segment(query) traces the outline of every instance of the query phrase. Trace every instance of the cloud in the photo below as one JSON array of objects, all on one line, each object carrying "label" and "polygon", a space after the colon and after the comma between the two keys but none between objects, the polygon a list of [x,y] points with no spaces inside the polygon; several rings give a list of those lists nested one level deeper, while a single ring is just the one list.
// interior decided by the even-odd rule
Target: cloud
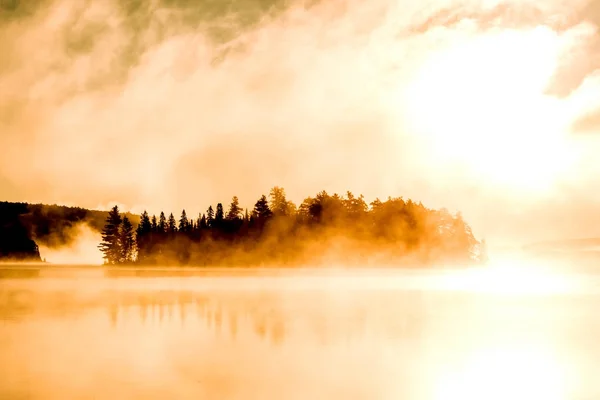
[{"label": "cloud", "polygon": [[[595,21],[573,18],[556,1],[500,2],[484,8],[476,1],[343,1],[313,2],[271,1],[195,2],[170,0],[81,2],[76,4],[59,1],[22,2],[0,14],[0,46],[5,56],[0,58],[0,148],[4,149],[0,161],[0,189],[9,200],[78,204],[89,207],[116,201],[137,212],[146,207],[153,212],[187,209],[192,215],[219,201],[226,204],[235,193],[246,207],[274,185],[283,185],[295,201],[321,190],[363,192],[368,198],[404,195],[431,205],[463,210],[484,231],[494,231],[492,220],[502,219],[502,210],[515,204],[509,193],[500,194],[494,184],[475,180],[473,172],[445,164],[432,149],[434,139],[414,131],[406,89],[438,49],[445,50],[483,31],[526,30],[541,26],[552,27],[564,42],[569,60],[557,74],[555,92],[566,94],[579,84],[564,77],[577,69],[585,77],[593,70],[581,59],[594,48]],[[445,97],[459,102],[458,89]]]},{"label": "cloud", "polygon": [[[185,187],[181,175],[191,175],[180,168],[190,153],[208,160],[213,154],[212,170],[237,169],[225,162],[243,159],[259,163],[253,149],[281,159],[288,169],[308,170],[310,162],[300,167],[297,160],[281,155],[302,147],[308,159],[322,152],[334,154],[330,137],[341,134],[333,126],[342,124],[350,112],[375,144],[382,124],[363,102],[376,101],[376,92],[369,98],[347,89],[351,78],[379,80],[373,71],[362,71],[354,62],[353,43],[342,44],[336,35],[346,35],[347,23],[339,24],[339,31],[324,32],[323,25],[329,17],[326,8],[321,21],[312,22],[314,16],[301,8],[288,13],[285,19],[272,23],[265,23],[255,31],[240,35],[225,45],[211,40],[209,33],[217,26],[230,23],[229,15],[221,15],[209,25],[191,33],[180,27],[157,43],[152,25],[167,13],[178,22],[191,12],[157,7],[139,30],[132,34],[132,19],[108,2],[84,11],[68,9],[56,2],[46,13],[35,15],[15,51],[18,66],[4,76],[3,83],[10,83],[8,101],[3,107],[8,135],[3,138],[12,149],[29,148],[28,154],[14,152],[16,158],[30,164],[27,178],[39,182],[61,176],[78,176],[72,183],[79,183],[84,176],[94,176],[93,194],[98,196],[107,189],[126,195],[125,186],[136,192],[160,192],[165,180],[174,179],[178,187]],[[46,54],[33,63],[24,49],[31,48],[41,37],[46,37]],[[202,173],[211,186],[234,188],[239,184],[220,183],[219,173],[209,174],[205,169]],[[224,48],[232,49],[227,58],[215,64]],[[77,196],[77,184],[66,188],[67,196]],[[58,26],[50,36],[45,29],[32,29],[33,24],[49,29]],[[141,55],[126,59],[132,48]],[[66,24],[72,29],[67,36],[61,34]],[[29,97],[22,94],[23,87],[31,87]],[[244,178],[251,187],[253,177],[246,174]],[[323,51],[313,50],[320,40]],[[230,30],[237,30],[239,24],[233,23]],[[30,71],[20,67],[33,64]],[[339,70],[334,78],[332,69]]]},{"label": "cloud", "polygon": [[471,4],[465,1],[465,3],[446,8],[441,9],[436,12],[429,15],[425,20],[410,27],[406,32],[415,33],[424,33],[437,28],[452,28],[464,23],[474,23],[481,29],[490,29],[496,27],[501,27],[504,29],[514,29],[535,27],[541,24],[554,25],[555,21],[552,19],[552,15],[547,15],[541,7],[534,3],[518,3],[508,2],[493,4],[491,6],[482,4]]},{"label": "cloud", "polygon": [[572,129],[574,133],[581,134],[600,134],[600,110],[587,114],[578,120],[574,122]]},{"label": "cloud", "polygon": [[570,95],[582,85],[587,77],[600,69],[600,3],[596,0],[590,0],[579,7],[573,7],[576,11],[569,25],[573,30],[573,41],[575,44],[568,47],[565,51],[561,58],[562,62],[558,67],[554,78],[548,88],[548,93],[560,97],[564,98]]}]

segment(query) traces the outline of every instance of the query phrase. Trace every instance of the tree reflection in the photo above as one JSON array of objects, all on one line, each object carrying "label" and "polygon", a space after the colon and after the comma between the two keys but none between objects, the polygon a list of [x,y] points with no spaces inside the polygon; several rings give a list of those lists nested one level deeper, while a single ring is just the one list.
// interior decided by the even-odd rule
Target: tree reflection
[{"label": "tree reflection", "polygon": [[[285,343],[290,335],[305,338],[311,337],[324,345],[336,342],[359,340],[375,336],[388,340],[419,339],[436,328],[430,325],[433,302],[438,311],[445,307],[454,310],[460,309],[465,319],[471,314],[467,305],[474,300],[450,300],[448,295],[430,295],[425,297],[413,292],[380,293],[373,291],[340,292],[341,301],[332,302],[328,293],[312,291],[278,292],[236,292],[152,291],[148,290],[130,291],[116,290],[100,292],[96,295],[83,297],[69,291],[41,292],[10,290],[0,290],[0,319],[23,318],[33,314],[68,318],[99,307],[106,308],[110,326],[117,329],[122,322],[136,320],[142,326],[147,327],[148,322],[162,326],[178,322],[186,329],[203,329],[217,336],[221,335],[224,328],[229,340],[236,340],[242,331],[244,335],[252,334],[269,344],[277,346]],[[127,310],[137,310],[133,314]],[[460,318],[458,314],[450,317]]]},{"label": "tree reflection", "polygon": [[111,326],[112,328],[116,327],[118,322],[119,306],[118,304],[110,304],[108,308]]}]

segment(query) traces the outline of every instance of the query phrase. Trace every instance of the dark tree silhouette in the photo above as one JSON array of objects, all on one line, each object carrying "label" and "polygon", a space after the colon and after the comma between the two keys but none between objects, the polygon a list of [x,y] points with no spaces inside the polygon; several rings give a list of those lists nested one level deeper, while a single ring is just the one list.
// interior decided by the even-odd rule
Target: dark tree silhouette
[{"label": "dark tree silhouette", "polygon": [[26,211],[24,206],[22,210],[18,206],[13,208],[13,210],[7,210],[6,203],[0,205],[0,211],[6,211],[0,215],[0,259],[11,259],[17,261],[33,261],[37,262],[41,261],[38,245],[31,237],[30,230],[23,223],[20,213]]},{"label": "dark tree silhouette", "polygon": [[183,232],[187,232],[189,223],[185,209],[183,209],[179,221],[179,228],[178,226],[179,231]]},{"label": "dark tree silhouette", "polygon": [[121,259],[120,234],[120,228],[122,221],[119,211],[118,206],[115,205],[111,210],[107,218],[105,226],[102,232],[102,241],[99,246],[106,264],[114,265],[119,263]]},{"label": "dark tree silhouette", "polygon": [[172,213],[170,213],[167,223],[167,230],[169,234],[175,234],[177,231],[177,223]]},{"label": "dark tree silhouette", "polygon": [[137,253],[138,261],[142,262],[146,262],[150,256],[152,244],[151,238],[152,226],[150,218],[147,212],[145,210],[140,217],[140,222],[136,230],[136,241]]},{"label": "dark tree silhouette", "polygon": [[[132,225],[127,216],[122,217],[122,223],[120,231],[119,242],[119,246],[121,251],[120,262],[123,263],[129,263],[133,261],[134,257],[133,250],[134,252],[134,244],[133,229]],[[156,221],[155,217],[153,221]]]},{"label": "dark tree silhouette", "polygon": [[218,203],[217,206],[214,220],[214,224],[216,228],[220,229],[223,227],[224,215],[224,211],[222,203]]},{"label": "dark tree silhouette", "polygon": [[161,234],[166,232],[167,230],[167,223],[165,214],[161,211],[159,218],[158,227],[158,232],[161,233]]},{"label": "dark tree silhouette", "polygon": [[208,227],[210,228],[213,227],[214,219],[215,216],[214,211],[212,206],[209,206],[207,210],[206,218],[207,226]]},{"label": "dark tree silhouette", "polygon": [[203,230],[207,228],[206,219],[205,213],[201,215],[200,214],[197,220],[196,227],[197,230]]},{"label": "dark tree silhouette", "polygon": [[[274,187],[270,192],[270,202],[264,194],[256,202],[250,214],[240,206],[239,198],[234,196],[226,216],[222,203],[218,203],[215,213],[210,205],[206,215],[199,215],[196,221],[187,217],[186,210],[182,211],[178,226],[172,212],[166,219],[162,211],[158,221],[149,218],[147,212],[142,213],[136,233],[137,255],[134,260],[141,264],[215,265],[308,265],[315,260],[330,257],[332,247],[339,261],[352,265],[363,265],[376,256],[378,265],[388,263],[395,265],[406,263],[422,265],[451,262],[462,264],[485,258],[484,247],[474,237],[471,229],[459,213],[454,215],[444,209],[432,210],[410,200],[388,197],[386,201],[375,199],[369,206],[362,195],[356,196],[349,191],[343,196],[322,191],[304,200],[298,208],[286,198],[284,188]],[[127,250],[126,239],[118,241],[120,252],[117,258],[111,258],[107,263],[129,262],[133,257]],[[111,225],[107,224],[104,247],[109,255]],[[113,209],[110,214],[113,222],[117,222],[118,212]],[[122,222],[121,234],[127,231],[128,222]]]},{"label": "dark tree silhouette", "polygon": [[261,197],[255,204],[252,215],[259,220],[265,220],[272,216],[272,213],[268,203],[268,201],[265,195],[262,195]]},{"label": "dark tree silhouette", "polygon": [[232,201],[229,208],[226,219],[230,221],[235,221],[239,219],[240,219],[242,213],[242,209],[239,205],[239,201],[237,196],[233,196]]}]

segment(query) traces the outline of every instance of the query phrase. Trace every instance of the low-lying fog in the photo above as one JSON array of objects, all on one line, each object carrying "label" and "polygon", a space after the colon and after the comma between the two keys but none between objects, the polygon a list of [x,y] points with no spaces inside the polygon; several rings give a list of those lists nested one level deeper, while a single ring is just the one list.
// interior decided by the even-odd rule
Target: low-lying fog
[{"label": "low-lying fog", "polygon": [[600,397],[599,373],[600,293],[595,283],[600,275],[587,272],[569,273],[562,270],[513,264],[458,270],[344,270],[339,268],[291,270],[262,269],[206,269],[194,276],[176,276],[173,269],[152,269],[155,275],[104,277],[104,269],[60,266],[44,267],[38,277],[0,279],[0,398],[64,399],[69,398],[106,398],[333,399],[579,399]]}]

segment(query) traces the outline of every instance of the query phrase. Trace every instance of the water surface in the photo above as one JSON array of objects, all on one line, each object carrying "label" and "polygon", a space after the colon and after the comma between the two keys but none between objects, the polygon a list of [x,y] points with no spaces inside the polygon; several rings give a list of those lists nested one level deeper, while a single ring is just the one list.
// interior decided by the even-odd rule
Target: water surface
[{"label": "water surface", "polygon": [[332,271],[246,270],[239,272],[211,270],[201,276],[139,277],[106,278],[100,269],[44,269],[37,278],[0,280],[0,399],[171,398],[280,399],[600,399],[600,341],[600,295],[593,275],[533,275],[510,276],[479,271]]}]

